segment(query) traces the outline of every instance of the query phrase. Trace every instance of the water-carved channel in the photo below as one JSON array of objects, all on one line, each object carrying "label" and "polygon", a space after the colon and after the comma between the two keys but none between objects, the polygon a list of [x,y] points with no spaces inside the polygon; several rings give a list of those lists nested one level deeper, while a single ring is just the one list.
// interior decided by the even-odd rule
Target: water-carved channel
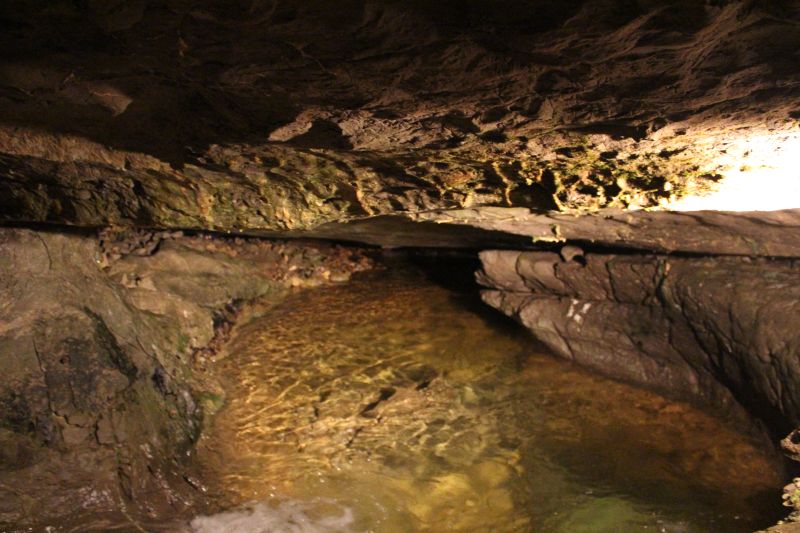
[{"label": "water-carved channel", "polygon": [[699,410],[586,372],[542,352],[527,334],[476,304],[473,296],[443,288],[410,267],[359,276],[347,284],[299,292],[238,327],[224,357],[215,364],[224,381],[226,401],[200,440],[196,457],[220,514],[193,519],[192,531],[488,531],[593,532],[616,531],[719,532],[751,531],[776,519],[774,488],[780,486],[779,466],[755,443]]}]

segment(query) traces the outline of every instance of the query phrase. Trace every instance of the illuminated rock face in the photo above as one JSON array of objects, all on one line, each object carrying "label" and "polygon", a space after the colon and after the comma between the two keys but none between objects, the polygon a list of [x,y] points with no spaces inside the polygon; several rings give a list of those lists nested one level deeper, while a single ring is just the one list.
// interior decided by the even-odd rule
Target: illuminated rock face
[{"label": "illuminated rock face", "polygon": [[[483,0],[443,2],[355,1],[350,2],[141,0],[133,2],[18,1],[4,2],[0,14],[6,29],[0,37],[5,54],[0,67],[0,217],[5,220],[95,225],[113,224],[229,230],[295,230],[375,215],[482,206],[524,207],[537,212],[666,206],[736,210],[800,207],[797,193],[783,177],[794,165],[800,92],[795,53],[800,44],[799,13],[794,2],[594,0]],[[687,197],[714,187],[722,177],[722,190],[713,203],[700,203]]]}]

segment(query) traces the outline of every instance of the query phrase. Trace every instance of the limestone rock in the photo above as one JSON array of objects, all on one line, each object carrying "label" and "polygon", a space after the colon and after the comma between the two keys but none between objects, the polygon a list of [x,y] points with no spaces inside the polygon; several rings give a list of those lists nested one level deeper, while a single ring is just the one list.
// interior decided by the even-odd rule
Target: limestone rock
[{"label": "limestone rock", "polygon": [[[745,258],[702,258],[643,255],[586,254],[586,265],[565,261],[553,252],[488,251],[481,254],[483,268],[477,280],[487,287],[483,300],[522,323],[558,354],[613,377],[657,388],[667,395],[687,396],[717,407],[719,412],[731,412],[743,406],[778,434],[784,434],[800,421],[800,397],[797,392],[800,381],[800,340],[795,322],[800,314],[796,260],[753,260]],[[532,260],[541,268],[529,268]]]},{"label": "limestone rock", "polygon": [[[135,245],[108,262],[96,236],[7,229],[0,231],[0,419],[0,529],[27,527],[82,512],[91,514],[93,509],[119,509],[130,517],[150,513],[166,516],[202,503],[202,494],[186,479],[192,475],[182,466],[201,429],[207,397],[217,386],[204,372],[199,351],[214,342],[224,329],[224,309],[261,297],[280,299],[295,278],[307,286],[348,278],[351,272],[369,267],[369,261],[357,251],[323,245],[311,246],[241,241],[237,243],[206,237],[174,237],[142,256]],[[129,239],[142,242],[138,232]]]},{"label": "limestone rock", "polygon": [[[537,212],[658,207],[716,187],[721,175],[771,164],[796,145],[800,87],[794,55],[800,41],[797,7],[790,2],[710,1],[629,2],[620,0],[419,2],[365,1],[345,2],[281,0],[251,2],[159,0],[91,2],[14,0],[0,5],[0,44],[7,52],[0,64],[0,217],[4,221],[230,230],[294,230],[377,215],[484,206],[527,207]],[[754,176],[751,192],[765,186]]]}]

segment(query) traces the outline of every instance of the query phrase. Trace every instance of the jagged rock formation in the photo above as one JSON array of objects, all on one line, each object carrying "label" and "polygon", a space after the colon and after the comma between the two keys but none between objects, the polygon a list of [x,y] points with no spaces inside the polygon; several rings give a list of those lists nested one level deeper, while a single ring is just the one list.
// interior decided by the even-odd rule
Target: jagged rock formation
[{"label": "jagged rock formation", "polygon": [[713,185],[725,169],[762,165],[746,141],[755,137],[778,143],[796,133],[800,94],[794,54],[800,43],[799,8],[792,1],[669,1],[619,0],[419,2],[373,1],[331,2],[182,0],[94,1],[90,2],[15,0],[0,6],[4,58],[0,64],[0,218],[7,221],[41,221],[86,225],[122,224],[168,228],[209,228],[232,231],[304,229],[324,223],[381,214],[488,205],[528,207],[538,211],[659,206]]}]

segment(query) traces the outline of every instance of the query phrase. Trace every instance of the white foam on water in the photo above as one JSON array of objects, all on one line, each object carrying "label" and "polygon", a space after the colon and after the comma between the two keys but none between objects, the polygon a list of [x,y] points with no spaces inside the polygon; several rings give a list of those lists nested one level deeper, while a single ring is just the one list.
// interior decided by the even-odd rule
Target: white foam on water
[{"label": "white foam on water", "polygon": [[[316,499],[310,502],[294,500],[285,500],[278,503],[258,502],[246,507],[213,515],[196,517],[190,523],[188,533],[195,533],[350,533],[354,518],[352,509],[336,504],[332,500]],[[337,516],[332,516],[328,513],[319,517],[320,512],[315,512],[321,505],[329,509],[332,505],[342,513]]]}]

